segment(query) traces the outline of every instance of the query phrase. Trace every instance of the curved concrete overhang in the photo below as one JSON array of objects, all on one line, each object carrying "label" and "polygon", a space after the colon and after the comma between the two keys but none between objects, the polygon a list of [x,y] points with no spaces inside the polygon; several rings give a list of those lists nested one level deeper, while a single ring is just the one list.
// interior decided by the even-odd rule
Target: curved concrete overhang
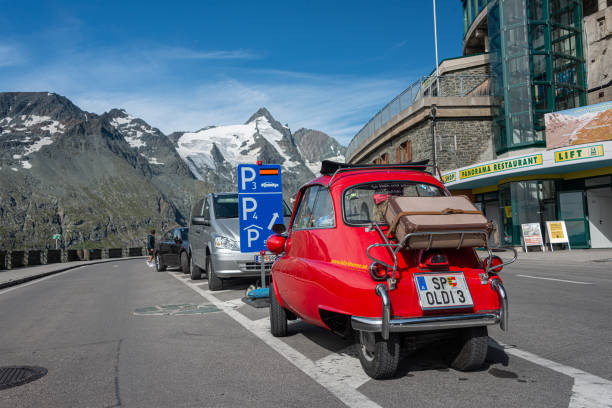
[{"label": "curved concrete overhang", "polygon": [[365,158],[372,152],[401,133],[431,117],[431,109],[432,105],[436,105],[436,118],[463,118],[487,117],[489,118],[493,116],[493,98],[489,96],[475,96],[471,97],[426,97],[418,101],[391,119],[366,140],[355,150],[354,154],[346,159],[346,163],[358,163]]},{"label": "curved concrete overhang", "polygon": [[[484,30],[486,36],[488,36],[487,19],[487,7],[484,7],[470,26],[465,36],[464,37],[462,51],[463,55],[465,55],[469,44],[480,41],[480,38],[475,37],[478,35],[478,30]],[[481,53],[482,52],[488,52],[483,42]],[[484,41],[484,39],[481,40]]]}]

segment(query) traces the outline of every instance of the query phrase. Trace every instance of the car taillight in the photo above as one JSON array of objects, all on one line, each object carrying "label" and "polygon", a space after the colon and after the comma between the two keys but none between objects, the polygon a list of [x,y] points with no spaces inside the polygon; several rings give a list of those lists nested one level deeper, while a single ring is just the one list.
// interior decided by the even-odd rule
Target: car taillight
[{"label": "car taillight", "polygon": [[369,271],[372,278],[376,281],[383,281],[387,279],[388,271],[388,270],[385,266],[380,264],[376,262],[375,262],[370,265]]},{"label": "car taillight", "polygon": [[[493,258],[488,258],[488,257],[484,259],[483,264],[486,271],[490,266],[492,268],[491,271],[497,273],[501,272],[502,268],[503,267],[494,268],[495,266],[503,264],[503,260],[500,257],[496,256],[491,257]],[[489,266],[489,259],[491,259],[490,264]]]}]

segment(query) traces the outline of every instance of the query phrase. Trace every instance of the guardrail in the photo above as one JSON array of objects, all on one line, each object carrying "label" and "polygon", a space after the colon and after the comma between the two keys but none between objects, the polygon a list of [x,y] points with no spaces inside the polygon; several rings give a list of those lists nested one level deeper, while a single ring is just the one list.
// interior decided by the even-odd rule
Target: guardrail
[{"label": "guardrail", "polygon": [[0,270],[7,270],[22,267],[87,260],[106,259],[141,256],[147,255],[147,248],[140,247],[131,247],[127,248],[80,249],[51,249],[11,250],[0,250]]},{"label": "guardrail", "polygon": [[366,123],[350,142],[347,147],[346,158],[350,158],[357,149],[370,137],[385,124],[400,113],[407,109],[422,98],[430,96],[435,97],[454,97],[477,96],[486,96],[490,95],[489,87],[481,86],[490,79],[490,75],[464,74],[449,74],[440,76],[437,81],[435,76],[424,77],[416,81],[407,88],[386,105]]}]

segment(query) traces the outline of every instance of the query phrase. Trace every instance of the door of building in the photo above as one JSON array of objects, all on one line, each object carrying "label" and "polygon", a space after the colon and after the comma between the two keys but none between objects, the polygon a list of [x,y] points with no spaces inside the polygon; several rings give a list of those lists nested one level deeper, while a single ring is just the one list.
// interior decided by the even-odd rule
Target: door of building
[{"label": "door of building", "polygon": [[589,225],[591,244],[591,248],[608,248],[612,247],[612,210],[612,187],[595,188],[587,190],[587,200],[589,217]]},{"label": "door of building", "polygon": [[490,242],[494,246],[500,246],[501,242],[501,233],[500,229],[502,229],[503,225],[500,221],[500,214],[499,201],[485,202],[485,214],[488,219],[491,220],[494,225],[495,229],[491,237]]},{"label": "door of building", "polygon": [[572,249],[573,248],[589,248],[589,237],[588,224],[585,212],[585,196],[584,191],[564,191],[559,193],[559,211],[560,219],[565,221]]}]

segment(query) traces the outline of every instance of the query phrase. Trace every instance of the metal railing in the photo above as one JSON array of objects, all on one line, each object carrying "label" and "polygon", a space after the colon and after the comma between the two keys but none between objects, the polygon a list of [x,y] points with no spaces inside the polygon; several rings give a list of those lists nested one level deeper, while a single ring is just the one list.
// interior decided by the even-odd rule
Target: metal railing
[{"label": "metal railing", "polygon": [[106,259],[130,257],[147,255],[146,248],[136,247],[126,247],[122,248],[82,249],[41,249],[19,250],[0,250],[0,270],[7,270],[22,267],[87,260]]},{"label": "metal railing", "polygon": [[347,148],[346,157],[350,158],[360,146],[378,130],[393,118],[423,98],[428,96],[443,97],[487,96],[491,94],[488,86],[482,86],[490,79],[490,75],[449,74],[440,76],[438,80],[434,76],[424,77],[416,81],[407,88],[381,109],[352,139]]}]

